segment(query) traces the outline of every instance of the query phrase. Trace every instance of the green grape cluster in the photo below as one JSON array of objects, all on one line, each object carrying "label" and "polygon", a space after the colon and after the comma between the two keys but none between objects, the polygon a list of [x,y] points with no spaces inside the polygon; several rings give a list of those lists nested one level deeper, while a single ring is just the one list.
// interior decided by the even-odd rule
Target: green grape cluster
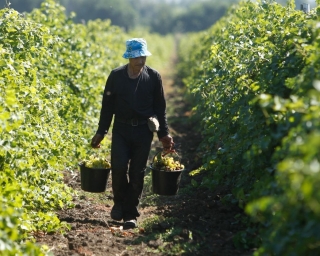
[{"label": "green grape cluster", "polygon": [[102,157],[92,155],[92,156],[88,157],[90,158],[83,161],[84,166],[88,168],[101,169],[110,169],[111,167],[111,163],[106,159]]},{"label": "green grape cluster", "polygon": [[162,157],[157,157],[154,161],[152,165],[155,168],[160,170],[171,171],[181,170],[184,169],[184,165],[180,163],[181,162],[176,160],[172,157],[168,156],[160,156]]}]

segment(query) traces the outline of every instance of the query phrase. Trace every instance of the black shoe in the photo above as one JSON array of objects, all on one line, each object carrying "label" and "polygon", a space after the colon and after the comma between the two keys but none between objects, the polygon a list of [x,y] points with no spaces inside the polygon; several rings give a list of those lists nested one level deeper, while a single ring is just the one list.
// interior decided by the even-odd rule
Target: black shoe
[{"label": "black shoe", "polygon": [[125,220],[124,222],[123,229],[133,229],[137,227],[137,220],[135,219],[131,219],[129,220]]},{"label": "black shoe", "polygon": [[120,221],[123,219],[123,215],[122,206],[118,204],[115,204],[112,209],[110,215],[113,220]]}]

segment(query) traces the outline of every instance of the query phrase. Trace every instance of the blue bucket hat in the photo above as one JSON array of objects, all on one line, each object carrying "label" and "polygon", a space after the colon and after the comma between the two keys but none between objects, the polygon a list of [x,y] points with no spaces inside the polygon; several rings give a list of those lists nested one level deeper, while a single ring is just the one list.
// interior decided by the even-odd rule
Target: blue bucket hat
[{"label": "blue bucket hat", "polygon": [[141,38],[133,38],[126,41],[126,51],[123,55],[123,58],[127,59],[132,58],[136,58],[142,56],[150,56],[151,54],[147,49],[147,43],[145,39]]}]

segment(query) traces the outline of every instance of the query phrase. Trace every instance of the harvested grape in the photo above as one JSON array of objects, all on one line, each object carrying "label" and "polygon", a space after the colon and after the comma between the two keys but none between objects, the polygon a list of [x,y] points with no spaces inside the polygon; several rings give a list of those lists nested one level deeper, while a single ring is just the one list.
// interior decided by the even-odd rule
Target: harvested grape
[{"label": "harvested grape", "polygon": [[102,157],[94,155],[91,155],[90,157],[82,162],[83,165],[88,168],[101,169],[110,169],[111,167],[111,163],[106,159]]},{"label": "harvested grape", "polygon": [[174,157],[167,155],[168,156],[164,156],[161,154],[157,154],[152,165],[152,167],[153,167],[160,170],[169,171],[173,171],[180,170],[184,169],[184,165],[180,163],[180,161],[174,159]]}]

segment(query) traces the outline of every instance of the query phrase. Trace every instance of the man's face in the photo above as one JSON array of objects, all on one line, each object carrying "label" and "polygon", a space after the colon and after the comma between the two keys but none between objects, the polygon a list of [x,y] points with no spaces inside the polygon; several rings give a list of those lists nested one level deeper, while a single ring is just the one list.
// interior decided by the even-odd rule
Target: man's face
[{"label": "man's face", "polygon": [[143,56],[135,58],[130,58],[129,61],[130,65],[136,67],[143,67],[145,65],[146,61],[146,56]]}]

